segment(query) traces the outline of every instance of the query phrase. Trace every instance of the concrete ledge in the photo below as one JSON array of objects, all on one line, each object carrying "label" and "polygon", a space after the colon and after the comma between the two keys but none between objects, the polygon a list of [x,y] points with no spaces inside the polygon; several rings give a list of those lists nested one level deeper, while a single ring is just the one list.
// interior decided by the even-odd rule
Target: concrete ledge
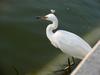
[{"label": "concrete ledge", "polygon": [[96,45],[94,47],[86,56],[77,67],[71,74],[72,75],[100,75],[100,41],[98,41]]}]

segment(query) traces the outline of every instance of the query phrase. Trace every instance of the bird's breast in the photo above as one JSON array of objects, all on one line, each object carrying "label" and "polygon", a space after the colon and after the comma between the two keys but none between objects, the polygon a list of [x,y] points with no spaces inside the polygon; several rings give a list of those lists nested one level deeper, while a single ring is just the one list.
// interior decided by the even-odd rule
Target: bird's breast
[{"label": "bird's breast", "polygon": [[57,42],[56,42],[55,38],[52,37],[52,39],[50,39],[51,44],[55,47],[58,48]]}]

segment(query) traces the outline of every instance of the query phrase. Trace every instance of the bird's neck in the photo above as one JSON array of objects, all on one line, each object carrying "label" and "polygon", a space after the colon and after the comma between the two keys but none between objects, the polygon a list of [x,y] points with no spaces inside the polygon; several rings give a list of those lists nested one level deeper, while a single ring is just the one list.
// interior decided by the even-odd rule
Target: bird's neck
[{"label": "bird's neck", "polygon": [[49,24],[46,29],[46,34],[49,39],[51,39],[52,35],[54,34],[53,30],[57,29],[58,25],[58,20],[56,20],[51,23],[53,24]]}]

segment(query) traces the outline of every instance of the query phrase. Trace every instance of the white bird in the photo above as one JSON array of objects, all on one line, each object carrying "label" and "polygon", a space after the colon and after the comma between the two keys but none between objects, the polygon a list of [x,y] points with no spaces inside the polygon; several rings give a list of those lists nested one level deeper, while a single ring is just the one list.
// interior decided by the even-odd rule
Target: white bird
[{"label": "white bird", "polygon": [[73,33],[63,30],[58,30],[55,32],[52,31],[56,29],[57,29],[58,25],[58,20],[54,13],[55,11],[56,10],[51,10],[51,13],[45,16],[39,16],[36,18],[50,21],[53,22],[47,26],[46,31],[47,38],[50,40],[51,44],[57,48],[61,49],[61,51],[62,51],[66,54],[67,54],[76,58],[83,59],[84,57],[85,56],[86,56],[88,52],[92,49],[89,44],[80,37]]}]

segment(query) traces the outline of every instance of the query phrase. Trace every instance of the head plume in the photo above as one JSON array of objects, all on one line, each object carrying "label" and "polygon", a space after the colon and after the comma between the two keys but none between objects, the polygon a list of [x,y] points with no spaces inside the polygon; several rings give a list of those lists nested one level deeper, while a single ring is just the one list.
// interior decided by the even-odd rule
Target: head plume
[{"label": "head plume", "polygon": [[52,14],[56,13],[54,12],[56,11],[52,9],[50,10]]}]

